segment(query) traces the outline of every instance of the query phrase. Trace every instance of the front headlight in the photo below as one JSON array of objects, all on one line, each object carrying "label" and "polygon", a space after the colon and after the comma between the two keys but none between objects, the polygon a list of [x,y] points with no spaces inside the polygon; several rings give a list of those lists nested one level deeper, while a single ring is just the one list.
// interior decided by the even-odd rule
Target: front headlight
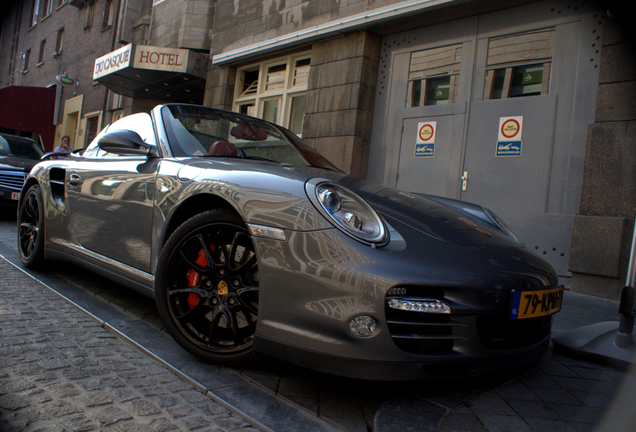
[{"label": "front headlight", "polygon": [[387,231],[383,222],[377,213],[361,198],[351,191],[337,184],[327,181],[318,182],[310,181],[307,185],[307,195],[318,209],[340,229],[346,234],[362,242],[375,245],[383,243],[387,240]]}]

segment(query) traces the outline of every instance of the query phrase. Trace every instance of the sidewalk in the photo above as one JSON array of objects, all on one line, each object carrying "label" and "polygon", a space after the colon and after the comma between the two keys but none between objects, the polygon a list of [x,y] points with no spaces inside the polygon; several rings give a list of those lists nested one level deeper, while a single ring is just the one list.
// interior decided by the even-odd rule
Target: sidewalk
[{"label": "sidewalk", "polygon": [[0,402],[0,431],[90,431],[95,430],[116,431],[187,431],[199,428],[212,431],[256,431],[252,426],[182,380],[175,374],[138,352],[105,329],[92,317],[2,259],[0,263]]}]

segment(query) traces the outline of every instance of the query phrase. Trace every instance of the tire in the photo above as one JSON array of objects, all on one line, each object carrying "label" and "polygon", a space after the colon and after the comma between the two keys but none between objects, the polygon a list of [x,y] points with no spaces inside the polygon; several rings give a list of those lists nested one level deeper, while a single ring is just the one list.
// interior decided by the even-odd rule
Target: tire
[{"label": "tire", "polygon": [[39,185],[35,184],[29,188],[20,204],[17,220],[18,220],[18,247],[21,260],[26,268],[38,268],[43,266],[44,262],[44,209],[41,189]]},{"label": "tire", "polygon": [[199,214],[184,222],[171,236],[162,251],[158,263],[155,285],[158,311],[172,337],[188,352],[207,361],[224,364],[240,364],[251,358],[254,335],[257,321],[259,295],[257,259],[252,240],[241,218],[228,209],[216,209]]}]

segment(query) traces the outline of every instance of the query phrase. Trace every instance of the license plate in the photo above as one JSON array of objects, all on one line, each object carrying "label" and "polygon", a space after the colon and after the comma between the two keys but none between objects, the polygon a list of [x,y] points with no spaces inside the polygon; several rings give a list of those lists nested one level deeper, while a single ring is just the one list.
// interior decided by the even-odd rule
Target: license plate
[{"label": "license plate", "polygon": [[20,193],[18,192],[11,192],[11,200],[19,200]]},{"label": "license plate", "polygon": [[563,287],[561,287],[532,291],[512,291],[512,300],[511,319],[522,319],[538,317],[549,315],[560,311],[563,297]]}]

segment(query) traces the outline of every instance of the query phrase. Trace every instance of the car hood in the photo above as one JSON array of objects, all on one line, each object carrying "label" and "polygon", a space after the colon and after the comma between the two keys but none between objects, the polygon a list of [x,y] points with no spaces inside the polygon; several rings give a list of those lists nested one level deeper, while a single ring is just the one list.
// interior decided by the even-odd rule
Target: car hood
[{"label": "car hood", "polygon": [[0,160],[0,170],[11,171],[22,171],[29,172],[35,164],[37,164],[40,160],[35,160],[13,157],[2,157]]},{"label": "car hood", "polygon": [[314,170],[300,169],[307,174],[311,172],[318,173],[328,181],[332,181],[350,189],[369,203],[391,225],[395,220],[437,240],[460,245],[483,246],[504,246],[523,247],[522,244],[496,228],[471,214],[462,212],[422,195],[406,192],[393,188],[364,181],[338,173],[333,173],[323,170]]}]

